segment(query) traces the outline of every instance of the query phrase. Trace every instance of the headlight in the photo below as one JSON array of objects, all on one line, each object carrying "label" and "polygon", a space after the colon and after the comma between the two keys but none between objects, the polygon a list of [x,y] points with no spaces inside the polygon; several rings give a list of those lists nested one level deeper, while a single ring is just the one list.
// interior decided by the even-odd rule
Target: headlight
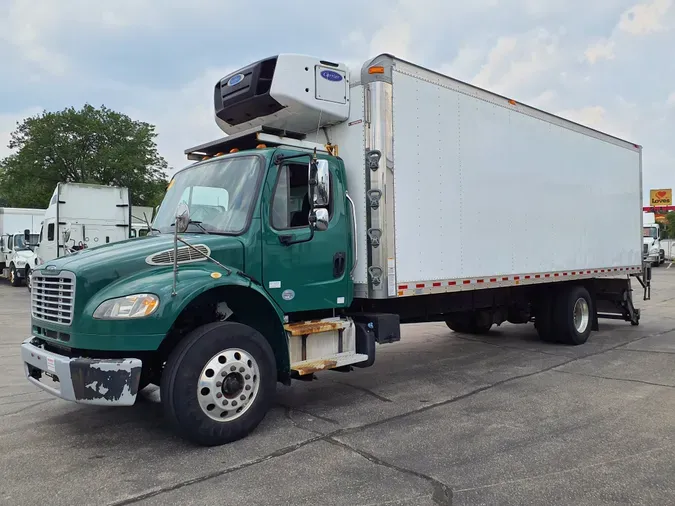
[{"label": "headlight", "polygon": [[659,253],[659,251],[658,247],[653,247],[650,249],[650,253]]},{"label": "headlight", "polygon": [[94,312],[93,317],[97,319],[109,320],[139,318],[148,316],[155,312],[159,305],[159,301],[158,297],[152,294],[136,294],[108,300],[100,304]]},{"label": "headlight", "polygon": [[26,265],[26,261],[18,259],[17,258],[16,263],[17,267],[24,267]]}]

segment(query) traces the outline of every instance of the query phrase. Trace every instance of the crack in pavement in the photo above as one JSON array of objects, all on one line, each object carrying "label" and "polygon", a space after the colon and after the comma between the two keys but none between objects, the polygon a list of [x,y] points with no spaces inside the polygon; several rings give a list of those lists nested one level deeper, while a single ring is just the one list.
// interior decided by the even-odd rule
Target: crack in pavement
[{"label": "crack in pavement", "polygon": [[542,354],[550,356],[559,357],[565,358],[567,355],[560,354],[538,350],[534,350],[513,346],[509,346],[501,344],[468,337],[464,336],[453,336],[453,338],[470,342],[485,344],[503,349],[516,350],[516,351],[536,353]]},{"label": "crack in pavement", "polygon": [[675,351],[667,351],[651,350],[629,349],[619,349],[616,351],[625,352],[645,353],[658,354],[664,354],[675,355]]},{"label": "crack in pavement", "polygon": [[365,393],[383,402],[393,402],[392,400],[378,394],[367,388],[360,386],[351,384],[346,382],[334,381],[334,383],[350,387]]},{"label": "crack in pavement", "polygon": [[[339,429],[324,435],[317,435],[304,441],[281,449],[259,458],[243,464],[229,467],[197,477],[144,493],[122,500],[110,503],[109,506],[126,506],[154,496],[173,491],[195,484],[199,483],[243,469],[286,455],[315,442],[323,441],[344,446],[377,464],[397,469],[401,472],[409,472],[427,480],[433,480],[434,486],[438,487],[438,497],[433,500],[442,500],[449,492],[452,499],[452,489],[439,481],[415,471],[398,468],[379,459],[362,450],[359,450],[337,440],[336,437],[357,433],[393,421],[463,400],[496,387],[515,381],[551,371],[577,361],[606,353],[641,340],[666,334],[675,330],[674,328],[642,336],[609,348],[570,359],[558,364],[529,373],[515,376],[489,384],[458,396],[421,407],[411,411],[351,428]],[[311,430],[297,426],[290,416],[286,417],[299,429],[311,432]],[[441,502],[437,504],[452,504]]]},{"label": "crack in pavement", "polygon": [[359,455],[370,462],[396,471],[400,473],[410,475],[424,480],[431,484],[433,489],[432,500],[437,504],[443,506],[451,506],[453,494],[452,489],[440,481],[432,477],[422,473],[395,465],[382,460],[375,456],[363,450],[351,446],[341,441],[337,440],[329,436],[325,440],[329,443],[353,452]]},{"label": "crack in pavement", "polygon": [[630,382],[648,385],[662,387],[671,388],[675,388],[675,385],[671,385],[651,382],[642,380],[623,378],[612,377],[599,375],[595,375],[586,373],[572,372],[559,370],[561,371],[553,371],[557,373],[586,377],[609,380],[616,381]]},{"label": "crack in pavement", "polygon": [[527,477],[473,487],[462,489],[455,489],[453,493],[457,494],[476,491],[491,488],[518,483],[535,480],[568,473],[616,463],[651,454],[652,453],[669,449],[674,447],[675,445],[671,444],[631,454],[626,456],[576,467],[546,473]]},{"label": "crack in pavement", "polygon": [[291,414],[292,410],[312,417],[335,425],[339,425],[339,422],[326,417],[320,416],[315,414],[308,411],[297,408],[282,404],[276,404],[281,407],[284,408],[286,417],[295,427],[303,430],[307,430],[318,434],[319,432],[309,429],[302,427],[292,418]]},{"label": "crack in pavement", "polygon": [[314,437],[299,443],[285,447],[276,451],[248,462],[222,469],[164,487],[114,502],[108,503],[108,506],[126,506],[165,493],[170,492],[215,478],[223,476],[239,470],[245,469],[270,460],[287,455],[303,447],[323,439],[323,437]]},{"label": "crack in pavement", "polygon": [[56,400],[56,398],[52,398],[44,400],[43,400],[22,408],[15,411],[3,413],[0,413],[0,417],[8,416],[17,414],[37,406]]}]

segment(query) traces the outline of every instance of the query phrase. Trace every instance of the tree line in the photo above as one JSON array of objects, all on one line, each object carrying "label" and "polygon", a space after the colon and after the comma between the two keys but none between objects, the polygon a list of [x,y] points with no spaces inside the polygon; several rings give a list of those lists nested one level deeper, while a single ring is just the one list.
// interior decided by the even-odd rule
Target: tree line
[{"label": "tree line", "polygon": [[157,151],[155,126],[148,123],[133,120],[128,116],[103,106],[98,109],[86,103],[80,110],[71,107],[55,112],[43,112],[19,122],[10,137],[9,147],[14,152],[0,161],[0,207],[46,208],[58,182],[84,183],[125,187],[129,189],[133,205],[157,206],[164,195],[168,181],[164,172],[168,167],[167,161]]}]

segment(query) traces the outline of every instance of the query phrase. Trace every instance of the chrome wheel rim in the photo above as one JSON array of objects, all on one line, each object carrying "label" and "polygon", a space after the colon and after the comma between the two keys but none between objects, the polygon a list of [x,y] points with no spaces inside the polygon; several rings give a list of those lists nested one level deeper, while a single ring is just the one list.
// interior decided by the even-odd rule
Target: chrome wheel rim
[{"label": "chrome wheel rim", "polygon": [[590,310],[587,301],[583,298],[579,298],[575,303],[573,313],[574,320],[574,324],[575,328],[578,333],[584,333],[588,326],[590,319]]},{"label": "chrome wheel rim", "polygon": [[240,417],[253,405],[259,391],[260,379],[259,366],[251,354],[244,350],[236,348],[232,348],[219,352],[210,359],[200,373],[197,388],[197,397],[202,411],[210,418],[219,422],[228,422]]}]

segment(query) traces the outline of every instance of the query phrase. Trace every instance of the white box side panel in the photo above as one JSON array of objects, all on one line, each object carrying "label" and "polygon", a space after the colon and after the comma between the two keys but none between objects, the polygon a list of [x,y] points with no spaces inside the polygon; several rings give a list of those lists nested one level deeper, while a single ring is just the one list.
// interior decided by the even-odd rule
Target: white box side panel
[{"label": "white box side panel", "polygon": [[348,191],[355,205],[357,222],[357,247],[358,261],[354,273],[354,284],[364,284],[368,283],[367,268],[367,230],[366,197],[364,106],[364,86],[358,85],[350,88],[350,116],[348,121],[335,126],[330,129],[331,142],[337,145],[339,150],[338,154],[343,160],[346,168]]},{"label": "white box side panel", "polygon": [[640,155],[638,151],[583,134],[417,77],[393,71],[395,212],[396,222],[396,263],[399,283],[487,276],[641,265],[641,248],[637,234],[640,229]]}]

